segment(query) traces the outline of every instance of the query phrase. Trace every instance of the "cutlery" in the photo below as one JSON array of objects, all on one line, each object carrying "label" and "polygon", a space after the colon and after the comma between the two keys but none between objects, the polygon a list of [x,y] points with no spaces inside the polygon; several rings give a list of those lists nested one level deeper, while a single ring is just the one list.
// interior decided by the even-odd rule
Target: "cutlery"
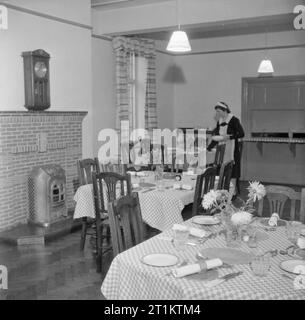
[{"label": "cutlery", "polygon": [[218,278],[214,280],[209,281],[205,283],[205,286],[209,288],[213,287],[227,281],[236,277],[244,273],[241,271],[238,272],[230,273]]},{"label": "cutlery", "polygon": [[294,277],[286,274],[281,273],[283,274],[280,274],[284,277],[285,277],[291,280],[295,280]]}]

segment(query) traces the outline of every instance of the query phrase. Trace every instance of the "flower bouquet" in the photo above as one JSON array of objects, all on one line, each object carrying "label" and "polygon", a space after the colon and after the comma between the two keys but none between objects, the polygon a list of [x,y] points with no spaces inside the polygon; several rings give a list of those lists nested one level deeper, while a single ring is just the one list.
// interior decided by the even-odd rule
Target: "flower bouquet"
[{"label": "flower bouquet", "polygon": [[221,219],[224,224],[226,229],[233,230],[240,235],[243,226],[247,226],[252,222],[253,216],[253,212],[255,211],[254,204],[257,200],[261,200],[265,196],[266,192],[265,187],[259,182],[255,181],[249,183],[248,192],[248,197],[246,201],[239,198],[240,206],[233,205],[232,200],[231,201],[232,195],[228,191],[224,190],[212,190],[205,195],[204,196],[202,203],[203,208],[210,211],[212,214],[218,212],[220,213]]}]

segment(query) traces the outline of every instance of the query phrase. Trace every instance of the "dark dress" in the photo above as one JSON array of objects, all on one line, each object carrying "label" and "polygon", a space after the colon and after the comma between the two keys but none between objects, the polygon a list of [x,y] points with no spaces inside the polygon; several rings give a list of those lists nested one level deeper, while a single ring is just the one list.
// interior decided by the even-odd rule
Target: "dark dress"
[{"label": "dark dress", "polygon": [[[238,142],[238,139],[244,137],[244,131],[238,118],[234,116],[232,116],[232,117],[228,123],[227,131],[227,135],[231,135],[230,139],[234,139],[235,143],[234,144],[234,165],[232,174],[232,178],[236,178],[237,180],[240,176],[241,166],[241,157],[240,150]],[[220,123],[218,121],[216,127],[213,131],[213,135],[219,135]],[[215,141],[212,141],[209,145],[207,149],[209,152],[213,148],[219,143]],[[224,123],[220,124],[222,125],[227,125]]]}]

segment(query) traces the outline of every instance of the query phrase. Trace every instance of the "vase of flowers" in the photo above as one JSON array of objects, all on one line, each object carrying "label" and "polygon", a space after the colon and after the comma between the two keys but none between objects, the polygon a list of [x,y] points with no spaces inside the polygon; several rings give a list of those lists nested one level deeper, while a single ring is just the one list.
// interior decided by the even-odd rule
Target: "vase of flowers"
[{"label": "vase of flowers", "polygon": [[266,193],[265,187],[259,182],[254,181],[249,183],[248,192],[248,197],[246,201],[239,198],[238,199],[241,204],[240,206],[233,205],[231,198],[233,197],[227,190],[212,190],[205,195],[202,202],[203,209],[210,210],[211,214],[219,213],[226,232],[227,244],[233,247],[235,241],[237,245],[241,243],[242,233],[246,226],[250,224],[253,218],[253,213],[255,210],[254,206],[255,202],[262,199]]}]

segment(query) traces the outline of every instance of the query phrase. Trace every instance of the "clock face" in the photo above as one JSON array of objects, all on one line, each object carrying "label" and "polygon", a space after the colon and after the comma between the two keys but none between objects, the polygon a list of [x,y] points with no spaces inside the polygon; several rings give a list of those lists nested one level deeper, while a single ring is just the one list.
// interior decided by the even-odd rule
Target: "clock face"
[{"label": "clock face", "polygon": [[47,72],[47,68],[46,64],[42,61],[37,61],[34,66],[34,71],[36,76],[40,78],[44,78],[45,77]]}]

